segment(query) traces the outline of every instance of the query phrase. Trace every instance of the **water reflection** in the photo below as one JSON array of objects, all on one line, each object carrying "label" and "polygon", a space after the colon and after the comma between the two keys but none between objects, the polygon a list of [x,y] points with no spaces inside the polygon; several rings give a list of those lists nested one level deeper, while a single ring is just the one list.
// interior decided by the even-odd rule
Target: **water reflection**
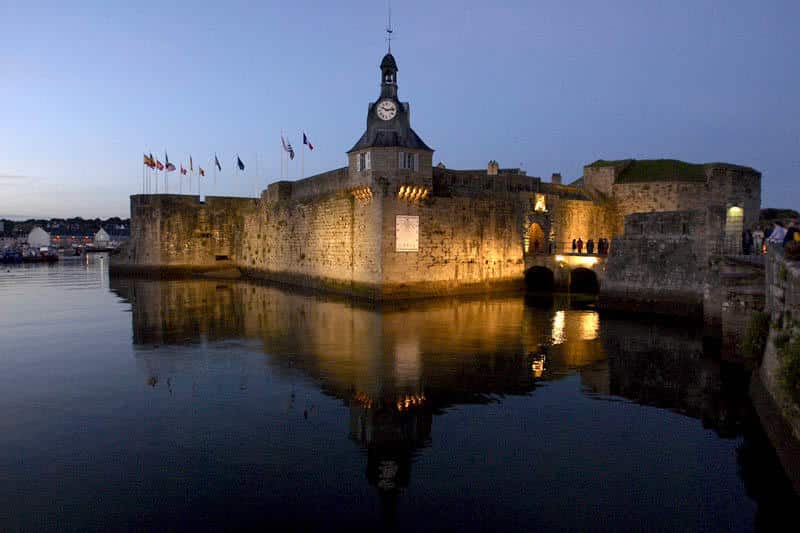
[{"label": "water reflection", "polygon": [[[112,279],[112,290],[132,304],[133,339],[144,383],[152,387],[167,386],[172,393],[171,379],[194,374],[193,365],[204,365],[201,359],[168,357],[160,347],[245,341],[267,354],[263,361],[284,377],[299,372],[349,408],[349,439],[366,452],[365,478],[380,494],[384,519],[395,521],[399,494],[410,483],[415,458],[433,443],[434,418],[455,406],[482,405],[502,401],[505,397],[535,394],[537,387],[578,374],[585,393],[598,402],[625,399],[638,404],[657,407],[697,419],[724,439],[745,436],[747,444],[739,455],[743,475],[760,470],[746,464],[753,461],[773,472],[780,471],[755,429],[746,394],[746,376],[710,357],[700,334],[686,328],[603,318],[589,307],[573,307],[566,298],[532,302],[517,297],[427,302],[377,309],[319,296],[295,294],[268,286],[208,281],[160,281]],[[755,500],[768,501],[763,482],[754,484],[744,479]],[[245,373],[237,384],[244,390],[249,380]],[[751,452],[755,441],[759,454]]]}]

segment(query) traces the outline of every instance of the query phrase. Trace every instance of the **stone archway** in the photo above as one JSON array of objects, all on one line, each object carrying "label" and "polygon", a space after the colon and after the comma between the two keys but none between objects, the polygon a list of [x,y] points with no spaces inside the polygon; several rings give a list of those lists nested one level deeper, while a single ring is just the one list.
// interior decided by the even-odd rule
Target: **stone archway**
[{"label": "stone archway", "polygon": [[549,292],[553,290],[554,286],[554,275],[553,271],[545,267],[539,266],[534,266],[525,271],[525,283],[528,290],[536,292]]},{"label": "stone archway", "polygon": [[547,253],[547,242],[544,231],[541,225],[536,222],[532,222],[528,228],[525,237],[525,252],[531,254]]},{"label": "stone archway", "polygon": [[589,293],[595,293],[599,292],[599,281],[595,272],[589,268],[579,267],[572,270],[570,274],[569,288],[570,292]]}]

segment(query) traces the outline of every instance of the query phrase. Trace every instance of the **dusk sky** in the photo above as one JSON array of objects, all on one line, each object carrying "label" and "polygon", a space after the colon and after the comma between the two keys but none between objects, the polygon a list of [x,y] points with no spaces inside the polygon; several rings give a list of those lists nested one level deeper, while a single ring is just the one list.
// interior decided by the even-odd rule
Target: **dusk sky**
[{"label": "dusk sky", "polygon": [[[141,191],[143,151],[186,164],[189,154],[209,171],[202,192],[215,194],[210,161],[217,152],[224,168],[217,178],[216,194],[251,195],[256,177],[261,188],[280,176],[280,136],[282,129],[299,153],[303,129],[316,148],[305,156],[305,176],[346,165],[345,153],[364,131],[367,105],[379,95],[379,63],[385,51],[386,4],[383,0],[248,2],[51,2],[0,0],[0,217],[59,216],[128,216],[128,195]],[[762,207],[798,207],[800,194],[800,72],[798,68],[800,1],[685,0],[543,1],[393,1],[399,97],[411,104],[413,128],[435,151],[434,160],[453,168],[482,168],[490,158],[548,180],[552,172],[561,172],[567,182],[580,177],[583,165],[599,158],[676,158],[694,162],[725,161],[754,167],[763,173]],[[233,172],[237,152],[247,166],[245,173]],[[290,168],[291,178],[300,176],[299,156]],[[171,190],[177,192],[178,173],[171,173]]]}]

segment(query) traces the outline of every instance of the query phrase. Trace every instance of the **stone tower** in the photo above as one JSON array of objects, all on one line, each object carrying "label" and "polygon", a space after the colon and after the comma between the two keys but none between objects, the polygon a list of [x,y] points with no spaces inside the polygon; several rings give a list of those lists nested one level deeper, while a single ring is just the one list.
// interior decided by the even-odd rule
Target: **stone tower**
[{"label": "stone tower", "polygon": [[410,107],[408,103],[399,101],[397,93],[397,64],[392,54],[388,52],[383,58],[380,65],[381,75],[381,91],[377,100],[369,104],[365,132],[348,152],[349,173],[352,181],[372,182],[373,179],[382,178],[388,181],[390,185],[396,182],[410,183],[430,186],[431,182],[433,150],[417,135],[410,125]]}]

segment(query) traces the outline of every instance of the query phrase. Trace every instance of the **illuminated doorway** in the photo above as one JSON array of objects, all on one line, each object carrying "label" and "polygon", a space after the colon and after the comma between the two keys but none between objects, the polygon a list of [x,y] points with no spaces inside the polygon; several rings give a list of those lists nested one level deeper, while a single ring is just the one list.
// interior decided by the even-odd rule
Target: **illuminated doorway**
[{"label": "illuminated doorway", "polygon": [[738,255],[742,253],[742,232],[744,228],[743,209],[737,206],[732,206],[728,208],[726,216],[724,243],[724,253]]},{"label": "illuminated doorway", "polygon": [[525,252],[533,254],[546,253],[547,249],[544,231],[539,223],[532,223],[529,227],[524,240],[524,244]]}]

